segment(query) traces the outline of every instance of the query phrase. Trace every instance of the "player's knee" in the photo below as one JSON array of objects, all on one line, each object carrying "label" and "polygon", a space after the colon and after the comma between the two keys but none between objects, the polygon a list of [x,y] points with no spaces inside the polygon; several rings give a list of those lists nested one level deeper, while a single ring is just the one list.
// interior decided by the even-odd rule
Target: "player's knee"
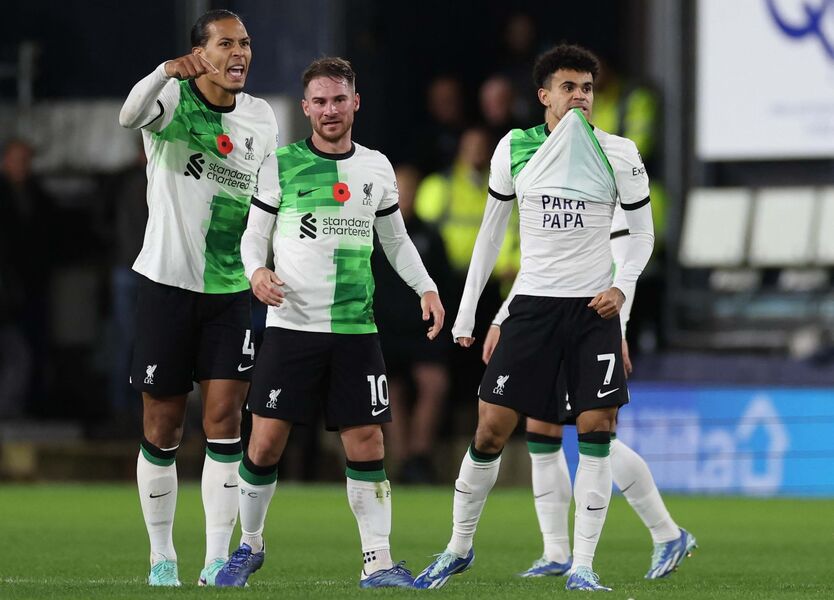
[{"label": "player's knee", "polygon": [[580,433],[605,432],[611,432],[615,430],[616,422],[616,411],[612,410],[590,410],[580,414],[577,419],[577,431]]},{"label": "player's knee", "polygon": [[235,438],[240,436],[240,429],[241,415],[240,411],[227,412],[213,411],[206,411],[203,417],[203,427],[205,435],[209,439],[220,439]]},{"label": "player's knee", "polygon": [[475,447],[478,451],[490,454],[496,454],[502,451],[506,442],[506,437],[499,431],[488,424],[480,425],[476,431],[475,442]]},{"label": "player's knee", "polygon": [[343,433],[342,437],[346,452],[349,456],[354,457],[358,460],[377,460],[383,458],[384,452],[384,441],[382,427],[375,425],[359,427]]},{"label": "player's knee", "polygon": [[281,453],[276,444],[271,443],[267,440],[262,439],[258,440],[251,438],[249,444],[247,454],[249,458],[255,465],[262,466],[276,464],[280,459]]},{"label": "player's knee", "polygon": [[182,437],[183,429],[182,424],[173,419],[159,418],[148,418],[146,414],[143,426],[143,432],[145,439],[155,446],[162,448],[170,448],[179,445]]}]

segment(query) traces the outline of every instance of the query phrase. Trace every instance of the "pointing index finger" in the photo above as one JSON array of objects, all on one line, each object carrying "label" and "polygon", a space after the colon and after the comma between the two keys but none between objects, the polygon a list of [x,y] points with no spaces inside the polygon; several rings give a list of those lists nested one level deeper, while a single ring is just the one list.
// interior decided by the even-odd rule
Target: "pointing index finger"
[{"label": "pointing index finger", "polygon": [[219,73],[219,70],[209,61],[201,54],[197,54],[198,57],[211,68],[213,73]]}]

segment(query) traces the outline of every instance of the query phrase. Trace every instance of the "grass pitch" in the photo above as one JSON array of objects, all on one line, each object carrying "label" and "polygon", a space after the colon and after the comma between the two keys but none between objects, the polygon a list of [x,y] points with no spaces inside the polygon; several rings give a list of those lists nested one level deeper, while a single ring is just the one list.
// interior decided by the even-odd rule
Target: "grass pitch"
[{"label": "grass pitch", "polygon": [[[204,551],[203,518],[198,485],[181,485],[174,531],[183,588],[170,590],[146,587],[148,545],[136,492],[131,485],[0,486],[0,595],[1,599],[88,598],[316,598],[440,596],[446,598],[537,598],[574,597],[579,593],[564,591],[564,578],[521,579],[515,576],[542,553],[530,489],[496,489],[489,498],[475,542],[476,562],[469,572],[453,577],[442,590],[359,590],[357,585],[361,562],[358,533],[342,487],[280,485],[272,503],[267,524],[267,561],[246,590],[221,590],[196,587]],[[834,598],[834,500],[667,497],[667,504],[677,521],[696,535],[701,548],[669,579],[650,582],[643,579],[651,553],[651,538],[623,498],[615,494],[594,564],[603,584],[613,587],[612,599],[783,599]],[[405,560],[416,574],[449,539],[451,516],[451,488],[408,488],[394,485],[394,560]]]}]

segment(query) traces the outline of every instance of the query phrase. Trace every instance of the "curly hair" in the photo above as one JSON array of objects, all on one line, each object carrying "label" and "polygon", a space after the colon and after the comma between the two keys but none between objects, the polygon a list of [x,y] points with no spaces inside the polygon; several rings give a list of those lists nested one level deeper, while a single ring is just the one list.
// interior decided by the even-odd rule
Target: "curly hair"
[{"label": "curly hair", "polygon": [[560,69],[566,69],[584,73],[590,73],[595,80],[600,68],[599,60],[592,52],[581,46],[563,43],[545,52],[538,57],[533,68],[533,81],[538,88],[544,88],[548,87],[551,76]]}]

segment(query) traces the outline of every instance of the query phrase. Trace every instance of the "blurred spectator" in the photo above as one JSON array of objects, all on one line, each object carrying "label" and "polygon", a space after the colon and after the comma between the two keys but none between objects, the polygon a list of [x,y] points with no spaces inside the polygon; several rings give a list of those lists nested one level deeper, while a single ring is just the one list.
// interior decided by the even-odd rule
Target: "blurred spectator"
[{"label": "blurred spectator", "polygon": [[[430,458],[449,383],[447,363],[451,341],[445,335],[431,342],[426,337],[427,325],[413,309],[414,292],[400,278],[388,263],[378,244],[372,258],[376,288],[374,310],[384,354],[394,421],[385,425],[385,438],[394,462],[400,464],[399,479],[406,483],[432,483],[436,478]],[[400,165],[395,170],[399,189],[399,204],[408,232],[428,271],[438,286],[441,297],[446,297],[450,275],[450,268],[442,239],[436,229],[414,214],[414,200],[420,177],[419,171],[412,165]],[[408,398],[414,398],[410,407]]]},{"label": "blurred spectator", "polygon": [[539,45],[535,22],[530,15],[523,13],[516,13],[508,19],[504,30],[502,58],[499,71],[510,81],[516,93],[514,100],[514,115],[516,119],[527,127],[540,121],[542,110],[541,106],[537,101],[537,90],[530,75],[530,65],[534,63]]},{"label": "blurred spectator", "polygon": [[[415,212],[422,219],[436,225],[443,240],[452,270],[452,287],[444,299],[450,324],[454,322],[475,242],[483,216],[488,190],[489,163],[493,145],[488,131],[481,127],[472,127],[463,133],[455,160],[448,169],[428,175],[417,190]],[[477,385],[483,369],[477,354],[454,344],[451,354],[454,396],[469,398]],[[499,279],[495,278],[488,282],[479,302],[474,336],[481,340],[501,302]],[[518,227],[508,227],[507,235],[496,265],[495,273],[512,282],[517,271],[518,261]]]},{"label": "blurred spectator", "polygon": [[139,414],[140,398],[129,382],[130,359],[135,335],[135,310],[139,275],[131,268],[143,244],[145,227],[148,217],[146,168],[147,160],[143,147],[140,142],[134,162],[118,175],[114,183],[113,203],[114,217],[113,263],[111,273],[111,297],[113,316],[113,326],[116,344],[109,373],[110,378],[109,391],[112,416],[120,420],[129,420]]},{"label": "blurred spectator", "polygon": [[447,167],[453,161],[460,137],[468,122],[465,107],[462,82],[452,75],[443,75],[434,79],[430,84],[427,91],[427,106],[428,120],[418,133],[419,137],[417,143],[418,152],[417,161],[425,174]]},{"label": "blurred spectator", "polygon": [[501,138],[509,131],[524,126],[516,118],[514,112],[514,105],[516,94],[510,79],[502,75],[493,75],[482,84],[479,91],[479,102],[481,114],[485,124],[493,138],[493,148]]},{"label": "blurred spectator", "polygon": [[34,412],[44,404],[48,366],[48,310],[47,295],[51,279],[51,262],[48,250],[55,232],[53,200],[44,190],[32,172],[33,148],[28,142],[21,139],[12,139],[4,145],[0,161],[0,263],[0,323],[6,322],[0,355],[9,356],[16,352],[21,354],[17,373],[4,372],[4,380],[10,388],[0,390],[5,397],[0,405],[8,404],[10,413],[19,411]]},{"label": "blurred spectator", "polygon": [[[449,168],[429,175],[420,185],[417,191],[415,211],[420,218],[437,226],[444,241],[456,281],[451,297],[460,296],[474,245],[483,215],[488,189],[489,162],[492,150],[491,139],[488,131],[481,127],[471,127],[462,134],[457,155]],[[515,271],[512,265],[516,258],[513,250],[516,245],[515,236],[509,230],[496,267],[497,274],[509,270],[508,277],[514,277]]]}]

